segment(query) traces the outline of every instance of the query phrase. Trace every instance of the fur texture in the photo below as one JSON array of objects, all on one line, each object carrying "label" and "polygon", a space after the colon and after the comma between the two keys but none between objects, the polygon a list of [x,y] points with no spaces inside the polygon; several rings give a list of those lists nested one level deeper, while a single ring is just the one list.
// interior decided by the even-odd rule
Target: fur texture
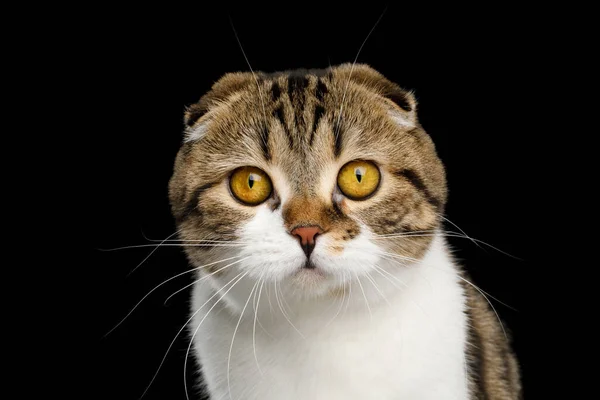
[{"label": "fur texture", "polygon": [[[428,135],[418,123],[415,97],[365,65],[345,65],[325,70],[301,70],[270,74],[237,73],[225,75],[208,94],[186,112],[186,134],[170,185],[170,200],[188,258],[198,269],[198,283],[194,286],[190,332],[210,399],[517,399],[520,395],[518,367],[496,318],[478,292],[465,285],[460,270],[452,260],[439,230],[447,193],[444,168]],[[352,200],[343,196],[336,184],[337,174],[348,161],[365,160],[375,164],[382,175],[377,190],[365,200]],[[233,197],[229,188],[229,175],[243,165],[260,168],[272,179],[272,196],[259,206],[247,206]],[[305,226],[317,226],[321,231],[309,260],[314,268],[305,268],[308,259],[292,229]]]}]

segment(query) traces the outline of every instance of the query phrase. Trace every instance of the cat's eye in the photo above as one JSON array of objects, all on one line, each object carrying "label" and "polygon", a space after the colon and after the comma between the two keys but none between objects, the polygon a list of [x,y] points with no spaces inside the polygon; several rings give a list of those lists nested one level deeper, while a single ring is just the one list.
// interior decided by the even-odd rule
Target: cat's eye
[{"label": "cat's eye", "polygon": [[265,172],[255,167],[242,167],[235,170],[230,177],[230,189],[234,197],[243,203],[250,205],[257,205],[268,199],[272,191],[272,187],[271,180]]},{"label": "cat's eye", "polygon": [[340,170],[338,174],[337,183],[340,190],[345,196],[353,200],[362,200],[373,194],[378,187],[380,179],[380,174],[379,170],[375,164],[369,161],[355,160],[344,165]]}]

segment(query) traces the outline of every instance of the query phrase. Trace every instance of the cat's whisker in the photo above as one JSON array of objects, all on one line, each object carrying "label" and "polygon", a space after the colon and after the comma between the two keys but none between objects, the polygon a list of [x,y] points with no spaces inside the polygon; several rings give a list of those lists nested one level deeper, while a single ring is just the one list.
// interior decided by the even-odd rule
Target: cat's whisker
[{"label": "cat's whisker", "polygon": [[180,233],[183,229],[183,228],[170,235],[165,239],[154,239],[147,237],[142,231],[142,235],[145,240],[149,242],[207,242],[231,243],[251,243],[247,241],[234,240],[212,239],[169,239],[176,234]]},{"label": "cat's whisker", "polygon": [[306,340],[306,338],[298,329],[292,322],[286,313],[279,298],[277,284],[277,280],[275,280],[274,283],[274,289],[275,293],[276,301],[282,314],[287,321],[291,326],[302,338]]},{"label": "cat's whisker", "polygon": [[[389,272],[385,270],[385,268],[375,265],[373,265],[375,271],[381,274],[385,278],[393,285],[400,290],[406,290],[409,286],[404,282]],[[429,317],[429,315],[420,305],[420,304],[415,301],[411,298],[408,300],[415,305],[423,314]],[[405,287],[405,288],[398,287],[391,279],[395,280]],[[384,273],[388,275],[387,278]],[[389,260],[392,261],[394,260]]]},{"label": "cat's whisker", "polygon": [[230,260],[241,257],[242,256],[234,256],[224,259],[223,259],[206,264],[199,267],[196,267],[178,274],[164,281],[156,286],[145,295],[129,312],[123,319],[108,332],[103,336],[105,337],[118,328],[137,308],[142,302],[156,290],[172,280],[184,275],[201,269],[218,263]]},{"label": "cat's whisker", "polygon": [[[214,303],[201,320],[195,330],[190,340],[186,353],[184,360],[184,387],[187,400],[189,400],[187,385],[187,379],[186,375],[187,367],[187,362],[189,355],[189,353],[195,337],[199,329],[204,321],[210,313],[228,293],[234,287],[250,272],[246,271],[242,276],[242,272],[236,276],[240,278],[230,286],[224,294]],[[188,321],[186,325],[203,307],[223,289],[223,287],[218,291],[197,310]],[[237,278],[233,278],[233,280]],[[231,283],[231,281],[228,282]]]},{"label": "cat's whisker", "polygon": [[380,267],[376,265],[373,265],[372,267],[375,272],[376,272],[389,282],[396,288],[400,291],[401,291],[405,288],[402,288],[399,286],[394,282],[387,276],[383,274],[380,270]]},{"label": "cat's whisker", "polygon": [[431,229],[427,230],[416,230],[379,235],[375,234],[374,239],[396,238],[409,237],[414,236],[419,237],[423,236],[424,237],[439,235],[444,236],[448,236],[453,235],[471,240],[477,240],[468,236],[461,232],[457,232],[449,230],[435,229]]},{"label": "cat's whisker", "polygon": [[[511,306],[501,301],[492,295],[482,289],[458,274],[457,275],[458,277],[465,282],[473,287],[481,293],[484,294],[498,302],[508,308],[516,312],[520,312],[518,310]],[[433,266],[429,266],[429,267],[434,268]]]},{"label": "cat's whisker", "polygon": [[281,287],[279,287],[279,292],[281,300],[285,310],[289,310],[289,316],[295,317],[295,315],[293,309],[288,303],[285,297],[285,294],[281,291]]},{"label": "cat's whisker", "polygon": [[[406,268],[411,268],[414,264],[419,263],[423,265],[427,264],[423,264],[421,260],[410,257],[407,257],[392,253],[387,253],[383,252],[382,254],[386,254],[393,259],[397,259],[406,260],[410,261],[413,264],[406,264],[398,263],[400,262],[393,260],[396,262]],[[430,281],[421,273],[420,269],[416,269],[416,272],[427,284],[429,286],[430,292],[433,292],[433,286],[432,286]]]},{"label": "cat's whisker", "polygon": [[373,234],[374,238],[400,237],[409,236],[413,234],[417,234],[434,233],[438,232],[438,230],[432,229],[430,230],[417,230],[411,231],[401,232],[386,234]]},{"label": "cat's whisker", "polygon": [[[380,251],[377,255],[390,257],[394,259],[400,259],[398,260],[408,261],[412,263],[416,263],[422,261],[411,257],[408,257],[393,253]],[[409,264],[408,264],[400,264],[408,268]]]},{"label": "cat's whisker", "polygon": [[365,304],[371,319],[372,321],[372,313],[371,308],[368,302],[363,286],[357,273],[355,273],[356,278],[362,293],[365,301]]},{"label": "cat's whisker", "polygon": [[[240,281],[247,273],[240,273],[235,277],[218,290],[204,303],[200,306],[184,324],[181,328],[177,333],[167,349],[159,365],[157,370],[143,393],[140,397],[140,399],[143,398],[155,380],[163,365],[169,352],[173,346],[176,340],[181,333],[192,320],[200,311],[207,304],[223,290],[227,286],[236,279],[241,276]],[[238,280],[230,287],[233,287],[240,280]],[[221,297],[222,299],[231,288]]]},{"label": "cat's whisker", "polygon": [[230,267],[231,266],[239,263],[253,256],[248,256],[241,259],[231,263],[225,266],[220,268],[213,272],[197,280],[196,280],[189,284],[178,290],[172,294],[165,300],[163,304],[166,305],[167,302],[173,297],[179,293],[192,286],[207,279],[225,269]]},{"label": "cat's whisker", "polygon": [[238,244],[212,244],[208,243],[204,244],[197,244],[175,243],[164,243],[160,244],[146,244],[140,245],[126,246],[108,249],[104,249],[100,250],[108,252],[121,250],[141,248],[154,247],[182,247],[180,246],[193,247],[236,247],[240,248],[245,246]]},{"label": "cat's whisker", "polygon": [[269,306],[269,310],[271,319],[271,323],[273,322],[273,318],[274,312],[273,314],[274,309],[272,305],[270,294],[270,285],[267,285],[266,288],[266,295]]},{"label": "cat's whisker", "polygon": [[391,306],[391,305],[386,296],[385,296],[377,285],[373,278],[369,273],[368,271],[365,271],[365,277],[366,277],[368,281],[370,281],[373,286],[376,290],[381,296],[388,305]]},{"label": "cat's whisker", "polygon": [[[185,243],[207,243],[228,244],[252,244],[252,242],[246,241],[233,241],[221,240],[199,239],[171,239],[169,240],[164,240],[159,242],[162,242]],[[160,241],[158,240],[148,240],[151,242],[158,242]]]},{"label": "cat's whisker", "polygon": [[[373,265],[374,269],[378,272],[384,277],[387,277],[383,274],[388,274],[387,279],[393,279],[399,283],[399,284],[404,285],[404,288],[403,288],[396,286],[399,290],[406,290],[408,287],[408,285],[397,277],[385,270],[384,268],[377,265]],[[394,284],[393,281],[390,280],[391,283]]]},{"label": "cat's whisker", "polygon": [[504,251],[488,243],[478,239],[457,232],[447,231],[435,231],[435,233],[427,234],[413,234],[407,233],[401,234],[377,235],[371,239],[373,240],[386,239],[404,238],[419,237],[434,237],[438,235],[445,237],[462,238],[467,239],[471,241],[476,244],[478,243],[482,244],[507,256],[520,261],[524,260]]},{"label": "cat's whisker", "polygon": [[[259,96],[261,103],[264,121],[265,125],[268,120],[266,114],[266,110],[264,101],[263,96],[259,82],[255,72],[254,71],[244,50],[240,39],[234,26],[233,21],[230,16],[229,20],[238,44],[246,62],[252,74],[258,90]],[[268,147],[268,143],[266,141],[265,137],[261,135],[261,140],[262,138],[263,145]]]},{"label": "cat's whisker", "polygon": [[195,247],[206,247],[210,248],[215,247],[225,247],[242,248],[247,247],[247,246],[252,243],[188,243],[182,242],[184,243],[170,244],[165,244],[170,246]]},{"label": "cat's whisker", "polygon": [[460,237],[466,238],[465,236],[457,232],[448,231],[447,230],[445,234],[444,231],[430,230],[423,231],[415,231],[396,233],[384,235],[380,235],[373,238],[376,239],[399,238],[412,237],[432,237],[438,235],[445,236],[454,235]]},{"label": "cat's whisker", "polygon": [[503,333],[506,340],[508,340],[508,337],[506,333],[505,329],[501,320],[498,313],[492,303],[482,290],[481,290],[475,285],[466,280],[459,276],[459,278],[463,279],[463,280],[477,290],[485,299],[492,309],[499,323]]},{"label": "cat's whisker", "polygon": [[[254,308],[254,312],[253,335],[253,352],[257,367],[261,376],[263,376],[263,373],[260,367],[258,360],[256,348],[256,326],[260,304],[260,300],[264,283],[264,272],[260,279],[259,278],[260,286],[258,293],[258,298],[256,306]],[[255,299],[256,297],[256,291],[255,293]]]},{"label": "cat's whisker", "polygon": [[[458,273],[446,271],[429,264],[422,264],[423,266],[450,273],[457,277],[465,282],[470,285],[482,295],[488,303],[492,309],[499,323],[504,335],[507,340],[508,338],[502,322],[495,308],[484,291],[459,275]],[[514,310],[514,309],[496,298],[488,294],[490,297],[504,305]],[[404,265],[405,268],[410,266]]]},{"label": "cat's whisker", "polygon": [[373,32],[376,28],[383,17],[387,10],[387,5],[375,23],[362,43],[360,47],[352,64],[350,71],[344,90],[340,107],[337,123],[336,125],[337,127],[335,134],[335,139],[337,142],[339,135],[340,123],[343,112],[343,109],[347,92],[356,63],[361,53],[363,48]]},{"label": "cat's whisker", "polygon": [[[132,274],[142,265],[158,250],[158,248],[172,237],[176,235],[181,232],[182,229],[180,229],[175,232],[160,242],[160,244],[147,255],[136,267],[127,274],[126,278],[130,276]],[[142,234],[143,236],[143,231]]]},{"label": "cat's whisker", "polygon": [[280,305],[282,313],[285,313],[283,314],[289,317],[289,316],[287,313],[287,308],[286,310],[285,305],[283,302],[282,298],[281,298],[283,295],[280,287],[277,286],[277,280],[275,283],[275,288],[276,298],[278,301]]},{"label": "cat's whisker", "polygon": [[326,329],[336,318],[337,318],[341,311],[344,305],[346,298],[346,289],[345,276],[345,272],[344,270],[344,275],[342,278],[338,278],[340,279],[343,292],[343,296],[340,302],[340,304],[335,314],[328,322],[325,326]]},{"label": "cat's whisker", "polygon": [[[323,309],[321,313],[320,312],[320,316],[327,315],[327,314],[335,305],[335,301],[331,301],[327,306],[327,308]],[[336,275],[335,278],[336,284],[337,286],[335,287],[339,287],[340,277]],[[333,298],[336,299],[337,297]]]},{"label": "cat's whisker", "polygon": [[351,302],[352,290],[352,282],[353,282],[351,273],[349,272],[348,271],[349,278],[348,280],[349,284],[348,289],[349,287],[349,294],[348,301],[345,307],[344,314],[344,315],[346,314]]},{"label": "cat's whisker", "polygon": [[[444,229],[440,229],[436,228],[436,229],[415,230],[396,232],[397,233],[381,234],[374,234],[374,237],[379,238],[391,237],[402,236],[410,236],[414,234],[423,234],[428,233],[433,234],[437,233],[448,234],[453,234],[462,236],[470,239],[470,237],[466,235],[463,231],[458,232]],[[441,217],[441,214],[437,214],[437,215]]]},{"label": "cat's whisker", "polygon": [[[460,279],[473,286],[479,291],[500,303],[501,304],[514,311],[519,311],[514,308],[498,299],[489,293],[478,287],[458,274],[457,275]],[[402,256],[392,253],[382,252],[382,254],[390,256],[396,258],[409,260],[413,262],[418,262],[427,267],[433,268],[441,271],[445,271],[434,266],[430,264],[424,264],[419,260],[414,258]],[[407,267],[412,267],[409,265],[401,264],[402,266]]]},{"label": "cat's whisker", "polygon": [[[254,285],[251,290],[247,300],[244,305],[237,323],[234,330],[230,347],[229,349],[227,365],[227,381],[229,396],[230,400],[233,400],[231,392],[230,379],[230,366],[231,356],[234,344],[236,334],[243,317],[246,309],[251,299],[254,292],[257,288],[260,281],[259,279]],[[256,351],[255,354],[256,356]]]},{"label": "cat's whisker", "polygon": [[479,245],[479,243],[468,236],[465,231],[461,229],[458,225],[451,221],[446,217],[443,215],[439,213],[436,213],[440,218],[452,225],[460,231],[465,237],[469,239],[478,247],[482,250],[485,251],[485,249]]}]

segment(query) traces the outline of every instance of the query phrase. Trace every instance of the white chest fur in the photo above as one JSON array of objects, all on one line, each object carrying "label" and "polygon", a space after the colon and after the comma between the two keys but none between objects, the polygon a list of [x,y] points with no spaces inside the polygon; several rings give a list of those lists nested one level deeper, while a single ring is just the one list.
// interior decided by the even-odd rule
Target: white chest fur
[{"label": "white chest fur", "polygon": [[[466,328],[464,296],[455,268],[446,253],[442,239],[436,238],[421,264],[403,268],[391,264],[384,268],[395,277],[374,274],[372,282],[363,279],[363,286],[354,285],[338,299],[291,305],[271,288],[262,288],[257,323],[252,299],[242,318],[219,304],[206,315],[217,296],[197,314],[190,325],[191,333],[196,332],[193,344],[203,366],[203,373],[211,398],[216,400],[259,399],[264,400],[279,399],[299,400],[314,399],[332,400],[363,399],[391,400],[402,399],[468,399],[465,365]],[[205,303],[215,292],[209,284],[194,287],[193,312]]]}]

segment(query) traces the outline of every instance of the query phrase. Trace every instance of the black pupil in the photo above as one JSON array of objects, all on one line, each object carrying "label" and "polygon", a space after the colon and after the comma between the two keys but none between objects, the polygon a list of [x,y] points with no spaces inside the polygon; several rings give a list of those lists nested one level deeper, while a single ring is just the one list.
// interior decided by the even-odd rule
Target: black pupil
[{"label": "black pupil", "polygon": [[359,183],[361,182],[363,176],[360,169],[357,168],[355,171],[355,174]]},{"label": "black pupil", "polygon": [[248,184],[251,189],[254,185],[254,181],[255,182],[253,174],[250,174],[248,180]]}]

